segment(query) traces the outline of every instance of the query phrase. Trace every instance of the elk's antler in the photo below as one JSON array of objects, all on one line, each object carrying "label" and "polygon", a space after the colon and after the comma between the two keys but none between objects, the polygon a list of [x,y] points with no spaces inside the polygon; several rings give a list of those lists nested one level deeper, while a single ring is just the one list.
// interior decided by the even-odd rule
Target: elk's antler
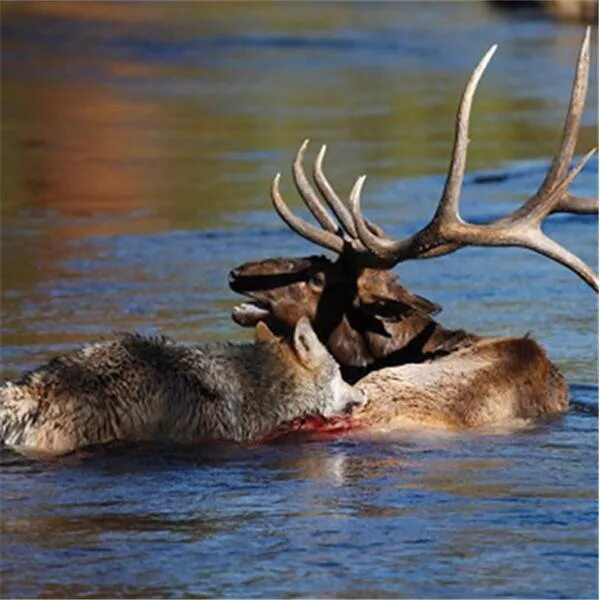
[{"label": "elk's antler", "polygon": [[[275,209],[282,219],[296,232],[310,241],[337,253],[349,257],[361,266],[379,266],[380,259],[364,245],[359,237],[349,206],[339,198],[323,171],[323,162],[327,146],[322,146],[314,163],[313,176],[317,187],[323,198],[321,199],[310,183],[305,173],[303,165],[304,157],[309,140],[305,140],[300,147],[293,162],[292,173],[295,185],[302,199],[322,228],[317,228],[294,214],[283,199],[279,188],[280,174],[275,175],[271,188],[271,196]],[[361,224],[373,235],[382,237],[383,233],[379,227],[365,219]],[[331,217],[323,203],[323,199],[337,217],[338,223]]]},{"label": "elk's antler", "polygon": [[569,171],[576,143],[586,95],[589,66],[590,29],[588,28],[582,41],[568,110],[560,143],[549,170],[539,189],[519,208],[505,217],[482,225],[466,223],[459,214],[459,200],[466,163],[469,122],[472,101],[480,79],[497,46],[490,48],[472,73],[463,92],[457,113],[454,146],[446,183],[437,210],[429,224],[407,239],[395,241],[384,235],[376,233],[366,222],[360,211],[360,198],[365,176],[358,179],[351,193],[350,202],[356,232],[363,246],[379,259],[380,266],[389,267],[406,260],[439,256],[469,245],[486,246],[517,246],[531,249],[564,265],[576,273],[598,292],[598,276],[582,260],[542,233],[541,224],[551,212],[570,212],[582,214],[598,213],[598,201],[574,197],[566,190],[596,149],[590,151]]}]

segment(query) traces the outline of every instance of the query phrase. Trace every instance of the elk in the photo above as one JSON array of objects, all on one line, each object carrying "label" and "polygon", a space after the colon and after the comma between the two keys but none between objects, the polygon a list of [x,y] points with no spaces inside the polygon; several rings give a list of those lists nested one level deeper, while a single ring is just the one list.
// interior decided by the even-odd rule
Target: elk
[{"label": "elk", "polygon": [[[474,69],[462,93],[457,112],[453,148],[445,185],[434,216],[426,226],[405,240],[391,240],[379,226],[362,216],[360,198],[366,176],[358,177],[347,203],[340,198],[322,170],[326,147],[319,150],[312,173],[318,194],[306,175],[303,162],[308,141],[303,142],[291,167],[295,186],[320,228],[296,216],[286,205],[279,188],[280,174],[276,174],[270,190],[275,211],[294,232],[338,255],[335,262],[321,255],[298,258],[274,258],[243,264],[229,274],[230,287],[254,300],[235,308],[231,317],[241,326],[254,326],[261,321],[277,334],[288,334],[297,319],[309,317],[318,335],[342,367],[345,378],[373,394],[388,396],[389,411],[384,410],[380,399],[374,409],[370,401],[364,411],[373,415],[365,420],[384,418],[398,408],[393,398],[406,397],[406,380],[426,381],[456,389],[445,401],[446,411],[457,412],[455,401],[469,392],[474,380],[459,382],[462,367],[478,364],[471,373],[492,382],[497,397],[510,395],[513,415],[528,416],[567,410],[568,397],[564,380],[534,340],[514,338],[484,338],[467,332],[446,330],[432,318],[440,310],[439,306],[404,289],[389,269],[406,260],[435,258],[469,246],[516,246],[530,249],[564,265],[598,292],[598,276],[579,258],[543,234],[540,226],[550,213],[597,214],[599,201],[573,196],[567,189],[596,149],[589,152],[570,170],[586,96],[589,67],[590,31],[588,27],[581,45],[561,140],[548,172],[537,191],[511,214],[482,225],[464,222],[459,213],[459,201],[466,164],[471,107],[477,86],[497,47],[492,46]],[[414,419],[421,420],[428,395],[419,386],[411,388],[422,400]],[[467,416],[458,420],[463,426],[484,423],[485,419],[462,412]],[[539,390],[534,399],[515,392],[518,388]]]},{"label": "elk", "polygon": [[[490,246],[519,246],[529,248],[567,266],[597,290],[597,278],[587,265],[541,232],[541,222],[550,213],[594,214],[598,212],[598,201],[572,196],[567,188],[594,151],[589,153],[569,172],[585,100],[589,67],[589,30],[582,42],[562,137],[548,173],[538,190],[517,210],[505,217],[484,225],[466,224],[458,214],[458,203],[466,162],[470,111],[477,85],[496,48],[492,47],[482,59],[467,82],[458,109],[453,152],[445,187],[434,217],[426,227],[406,240],[395,242],[386,237],[378,226],[362,217],[360,211],[360,195],[366,177],[359,177],[352,190],[349,204],[342,201],[324,174],[323,165],[326,147],[321,147],[314,164],[314,180],[321,199],[306,176],[303,163],[308,141],[304,142],[296,154],[292,169],[293,179],[301,197],[322,228],[318,229],[292,213],[281,196],[279,188],[280,174],[276,176],[270,189],[275,209],[285,223],[301,236],[337,254],[335,262],[322,255],[297,258],[273,258],[244,264],[229,272],[229,282],[232,289],[251,298],[252,302],[235,307],[231,316],[239,325],[252,327],[262,320],[277,334],[288,334],[299,316],[308,316],[321,339],[340,363],[348,380],[355,380],[369,371],[386,365],[422,362],[473,343],[481,338],[473,334],[445,329],[432,318],[442,309],[438,305],[409,292],[388,269],[405,260],[433,258],[469,245]],[[328,213],[323,200],[335,214],[337,222]]]}]

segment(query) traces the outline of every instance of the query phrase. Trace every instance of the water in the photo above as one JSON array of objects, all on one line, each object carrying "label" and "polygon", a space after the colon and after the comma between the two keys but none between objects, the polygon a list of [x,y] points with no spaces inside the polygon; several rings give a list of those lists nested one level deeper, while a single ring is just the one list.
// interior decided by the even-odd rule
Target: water
[{"label": "water", "polygon": [[[369,4],[146,4],[143,9],[127,4],[40,4],[3,5],[2,372],[7,379],[60,353],[115,330],[157,331],[187,342],[250,338],[251,333],[235,326],[228,316],[237,298],[226,288],[227,270],[254,257],[313,254],[315,247],[291,234],[274,215],[267,200],[270,177],[282,170],[284,194],[299,208],[287,171],[294,152],[304,137],[330,145],[325,169],[343,193],[361,173],[368,173],[364,210],[396,236],[413,231],[430,216],[444,180],[456,101],[469,71],[492,42],[501,44],[475,102],[468,176],[462,199],[464,215],[485,220],[511,211],[541,180],[558,139],[581,29],[527,15],[516,21],[483,3]],[[2,596],[101,596],[597,597],[597,351],[596,296],[570,272],[525,250],[471,249],[438,260],[404,264],[396,271],[411,289],[443,305],[442,323],[486,334],[517,335],[531,330],[571,382],[572,406],[566,417],[511,435],[402,435],[346,437],[247,447],[122,449],[41,462],[2,452]],[[592,218],[556,216],[545,230],[592,264],[596,264],[597,228]],[[596,145],[596,58],[579,149]],[[591,195],[597,190],[596,161],[575,181],[574,192]],[[481,174],[508,175],[502,182],[481,183]]]}]

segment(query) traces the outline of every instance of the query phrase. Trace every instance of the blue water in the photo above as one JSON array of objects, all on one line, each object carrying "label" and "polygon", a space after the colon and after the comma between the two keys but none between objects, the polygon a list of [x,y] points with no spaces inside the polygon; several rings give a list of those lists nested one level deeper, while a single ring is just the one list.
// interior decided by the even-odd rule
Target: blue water
[{"label": "blue water", "polygon": [[[5,457],[3,485],[4,591],[9,595],[116,596],[267,596],[418,597],[589,597],[594,593],[597,562],[595,470],[597,413],[575,408],[565,419],[524,434],[494,437],[465,436],[359,440],[344,439],[315,443],[296,443],[245,448],[179,450],[140,448],[97,457],[63,459],[53,464],[31,464]],[[581,388],[575,394],[593,403],[597,390]],[[35,574],[17,568],[34,558]]]},{"label": "blue water", "polygon": [[[203,4],[39,4],[3,6],[2,372],[8,379],[80,344],[121,329],[164,334],[185,342],[251,338],[228,317],[238,299],[227,287],[226,272],[243,261],[271,256],[312,254],[321,251],[288,231],[269,206],[268,185],[275,172],[283,171],[282,191],[298,209],[287,170],[296,148],[305,137],[329,145],[326,170],[343,193],[362,172],[369,174],[363,202],[366,213],[397,237],[414,231],[430,217],[444,181],[456,101],[467,74],[490,44],[501,43],[475,102],[469,169],[461,202],[465,216],[481,222],[513,211],[541,182],[558,138],[582,29],[526,13],[517,20],[482,3],[391,3]],[[408,288],[442,305],[441,323],[489,335],[534,335],[570,382],[571,408],[565,416],[513,434],[365,434],[244,447],[124,447],[39,462],[2,450],[0,498],[2,511],[1,592],[3,597],[209,596],[214,597],[598,597],[598,477],[597,296],[567,270],[525,250],[474,248],[435,260],[402,264],[396,271]],[[592,217],[554,216],[544,230],[597,268],[597,224]],[[579,147],[583,152],[597,143],[597,44],[594,32],[592,80]],[[594,159],[574,183],[573,192],[594,195],[599,163]]]}]

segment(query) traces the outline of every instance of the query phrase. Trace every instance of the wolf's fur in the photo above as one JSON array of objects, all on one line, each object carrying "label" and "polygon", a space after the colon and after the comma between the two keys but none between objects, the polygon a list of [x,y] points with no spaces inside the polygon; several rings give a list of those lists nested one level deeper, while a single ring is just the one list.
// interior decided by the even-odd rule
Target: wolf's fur
[{"label": "wolf's fur", "polygon": [[355,384],[366,396],[367,404],[353,415],[362,426],[380,429],[392,429],[400,427],[419,428],[439,428],[453,430],[521,424],[542,416],[565,412],[568,408],[568,388],[564,378],[535,341],[529,338],[488,338],[427,363],[385,368],[371,373]]},{"label": "wolf's fur", "polygon": [[344,414],[363,401],[361,394],[342,381],[337,364],[318,340],[307,320],[301,320],[295,329],[291,344],[275,338],[267,343],[242,345],[222,344],[188,347],[164,338],[151,338],[128,334],[86,346],[69,354],[54,359],[46,365],[24,375],[17,383],[6,383],[0,389],[0,440],[12,446],[22,446],[53,453],[65,453],[84,446],[115,441],[168,440],[187,443],[205,440],[250,441],[260,439],[284,423],[305,415],[320,414],[326,417]]}]

